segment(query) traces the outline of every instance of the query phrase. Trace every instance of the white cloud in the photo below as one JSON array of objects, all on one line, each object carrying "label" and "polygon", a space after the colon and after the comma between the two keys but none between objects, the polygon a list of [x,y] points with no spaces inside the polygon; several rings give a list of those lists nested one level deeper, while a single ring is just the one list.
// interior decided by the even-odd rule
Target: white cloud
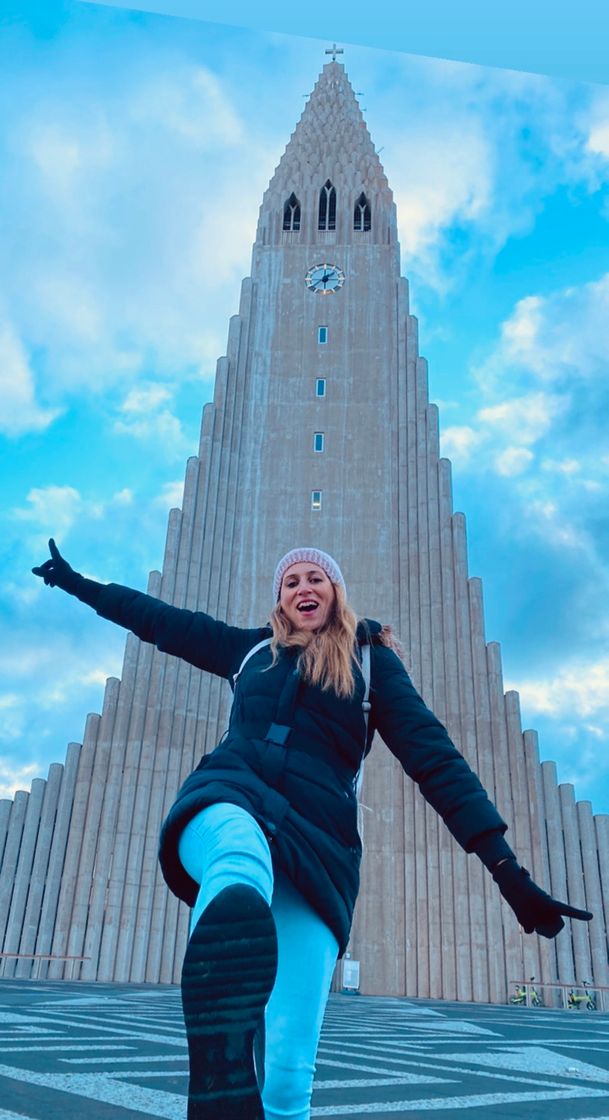
[{"label": "white cloud", "polygon": [[482,438],[481,433],[469,426],[449,426],[441,432],[441,441],[442,455],[446,456],[457,465],[464,465],[469,462],[474,451],[480,443]]},{"label": "white cloud", "polygon": [[155,73],[154,77],[142,83],[135,92],[127,108],[130,119],[140,127],[159,129],[167,132],[190,148],[199,152],[238,145],[244,141],[244,127],[216,76],[209,70],[199,65],[183,65],[165,73]]},{"label": "white cloud", "polygon": [[527,468],[533,460],[534,456],[527,448],[509,447],[495,457],[495,466],[498,473],[504,476],[514,476],[522,474]]},{"label": "white cloud", "polygon": [[168,389],[160,385],[141,385],[130,391],[121,407],[121,411],[129,413],[147,413],[158,407],[158,405],[166,402],[171,398],[171,394]]},{"label": "white cloud", "polygon": [[550,715],[555,717],[576,715],[586,719],[604,716],[609,720],[609,657],[590,662],[572,662],[552,678],[529,679],[510,686],[518,689],[522,703],[530,712]]},{"label": "white cloud", "polygon": [[609,412],[609,272],[596,281],[558,290],[546,296],[532,295],[520,300],[500,328],[497,344],[474,371],[480,404],[467,423],[446,432],[442,439],[443,450],[462,470],[477,471],[485,469],[511,481],[512,530],[518,533],[534,531],[552,549],[575,552],[592,564],[589,578],[605,578],[606,568],[604,530],[606,516],[600,504],[607,485],[606,426],[604,418]]},{"label": "white cloud", "polygon": [[388,176],[398,207],[400,237],[407,273],[442,293],[460,284],[471,269],[472,261],[483,259],[485,264],[513,237],[531,229],[544,202],[556,192],[557,183],[583,195],[602,187],[602,159],[609,143],[607,103],[591,89],[575,89],[545,78],[425,59],[408,58],[394,66],[397,77],[393,83],[381,82],[373,71],[368,80],[378,84],[374,135],[381,139]]},{"label": "white cloud", "polygon": [[94,669],[82,675],[80,682],[82,686],[97,685],[105,687],[108,678],[112,676],[110,672],[100,668]]},{"label": "white cloud", "polygon": [[181,508],[183,500],[184,484],[183,480],[175,480],[177,481],[165,483],[162,488],[161,492],[154,500],[154,505],[166,510],[173,508]]},{"label": "white cloud", "polygon": [[500,342],[476,372],[478,383],[486,392],[497,392],[506,381],[526,373],[527,377],[558,386],[566,381],[582,382],[601,377],[606,379],[609,357],[609,271],[597,280],[577,286],[561,289],[548,296],[532,295],[519,300],[512,314],[502,325]]},{"label": "white cloud", "polygon": [[20,702],[20,698],[15,694],[5,694],[0,696],[0,711],[4,711],[9,710],[17,706]]},{"label": "white cloud", "polygon": [[[30,295],[34,297],[44,319],[52,324],[55,339],[64,335],[69,337],[70,348],[74,350],[78,346],[90,347],[90,353],[96,345],[102,344],[106,327],[105,314],[101,293],[96,292],[93,282],[74,264],[58,259],[51,268],[43,268],[32,277]],[[130,365],[129,359],[121,356],[120,363],[123,370],[128,369]],[[85,372],[86,368],[81,368],[81,376]],[[87,365],[91,369],[91,359]]]},{"label": "white cloud", "polygon": [[[133,504],[134,494],[128,487],[116,492],[105,502],[101,502],[85,499],[77,489],[71,486],[59,486],[51,484],[45,487],[37,487],[30,489],[26,496],[27,506],[12,509],[12,518],[30,526],[36,533],[29,546],[46,548],[46,542],[49,536],[55,536],[61,550],[61,542],[69,533],[75,524],[83,524],[86,520],[100,522],[109,511],[127,508]],[[24,602],[30,598],[26,589],[24,596]]]},{"label": "white cloud", "polygon": [[14,766],[5,761],[0,761],[0,798],[13,800],[15,793],[19,790],[29,791],[32,780],[40,775],[41,766],[34,763],[18,766]]},{"label": "white cloud", "polygon": [[12,437],[47,428],[59,414],[59,409],[43,409],[36,403],[34,378],[29,362],[25,347],[10,324],[6,322],[0,322],[0,431]]},{"label": "white cloud", "polygon": [[84,180],[93,167],[100,169],[110,167],[116,160],[119,154],[114,140],[112,127],[99,106],[88,115],[87,128],[81,128],[77,126],[73,107],[69,107],[65,119],[48,116],[42,107],[41,116],[32,118],[30,128],[22,133],[22,146],[38,173],[46,191],[58,202],[79,201],[79,213],[83,202],[75,197],[84,185]]},{"label": "white cloud", "polygon": [[[53,657],[47,646],[31,644],[31,646],[23,645],[17,648],[0,650],[0,669],[7,678],[10,674],[19,680],[26,679],[34,679],[38,673],[51,665]],[[8,700],[6,706],[11,706]]]},{"label": "white cloud", "polygon": [[110,504],[120,506],[129,506],[133,504],[134,500],[134,492],[129,488],[123,488],[112,496]]},{"label": "white cloud", "polygon": [[112,429],[119,434],[133,437],[139,440],[155,442],[157,453],[169,459],[183,458],[191,449],[189,442],[185,436],[179,419],[167,410],[163,410],[155,414],[138,419],[128,421],[116,420]]},{"label": "white cloud", "polygon": [[415,136],[408,130],[408,141],[396,135],[392,153],[387,162],[398,212],[400,242],[407,270],[424,274],[426,282],[440,289],[444,289],[449,281],[440,268],[439,259],[443,232],[455,223],[474,223],[489,209],[492,192],[494,158],[490,138],[485,136],[483,124],[474,114],[453,114],[449,113],[443,118],[425,122],[418,121]]},{"label": "white cloud", "polygon": [[[85,504],[78,490],[70,486],[51,485],[41,488],[31,488],[26,497],[28,507],[13,510],[13,516],[19,520],[32,523],[38,531],[57,534],[58,538],[67,534],[85,508]],[[89,512],[100,509],[90,502],[87,506]]]},{"label": "white cloud", "polygon": [[591,554],[593,550],[593,543],[588,533],[568,519],[562,507],[558,505],[556,501],[541,497],[536,499],[530,497],[524,504],[523,515],[529,525],[545,542],[563,550],[567,548]]},{"label": "white cloud", "polygon": [[[0,742],[11,744],[18,742],[22,734],[25,721],[25,715],[22,696],[13,693],[0,694]],[[2,761],[0,760],[0,776]]]},{"label": "white cloud", "polygon": [[[142,47],[135,66],[117,64],[105,89],[80,83],[77,98],[61,84],[47,88],[40,76],[29,74],[33,90],[39,81],[42,95],[30,97],[12,116],[13,142],[8,170],[0,189],[0,206],[12,215],[7,244],[12,266],[0,264],[0,281],[14,328],[35,355],[38,390],[56,405],[69,394],[99,394],[119,385],[129,390],[141,369],[151,369],[174,382],[210,375],[226,341],[226,323],[239,302],[239,279],[247,273],[258,205],[277,152],[242,125],[227,84],[170,50],[149,53]],[[13,349],[10,365],[20,371],[5,374],[14,397],[23,385],[12,423],[18,433],[48,424],[57,413],[36,407],[26,355]],[[29,236],[17,238],[17,231],[27,227]]]},{"label": "white cloud", "polygon": [[547,471],[561,474],[567,476],[572,476],[578,473],[581,469],[581,463],[574,459],[568,458],[561,461],[547,458],[541,461],[541,468]]},{"label": "white cloud", "polygon": [[442,453],[460,467],[470,464],[489,466],[503,476],[521,475],[533,461],[533,453],[529,448],[537,443],[551,428],[553,420],[565,411],[567,401],[557,394],[544,393],[536,391],[517,398],[502,401],[479,409],[474,418],[475,424],[447,427],[441,434]]},{"label": "white cloud", "polygon": [[530,445],[536,443],[550,428],[554,418],[564,411],[566,403],[561,397],[547,393],[533,392],[521,397],[505,400],[500,403],[482,408],[477,412],[477,418],[480,423],[493,429],[494,433],[499,432],[509,439],[521,444]]},{"label": "white cloud", "polygon": [[589,136],[587,145],[590,151],[600,154],[609,159],[609,118],[606,121],[599,123],[592,128]]},{"label": "white cloud", "polygon": [[[30,653],[25,649],[16,650],[14,658],[1,658],[3,674],[24,686],[32,680],[36,679],[35,704],[38,710],[47,711],[73,703],[76,696],[94,686],[104,687],[108,678],[118,675],[120,662],[108,656],[104,658],[105,663],[83,670],[83,653],[77,629],[72,636],[72,642],[67,642],[63,636],[36,653]],[[29,702],[27,695],[22,692],[0,694],[0,739],[14,740],[20,738],[26,717],[26,708]],[[70,626],[66,622],[66,634]],[[59,664],[62,671],[56,672]]]},{"label": "white cloud", "polygon": [[599,91],[596,96],[591,106],[587,123],[588,133],[586,147],[589,152],[609,160],[609,96],[606,91]]},{"label": "white cloud", "polygon": [[39,581],[31,579],[29,572],[26,568],[23,573],[19,573],[23,580],[27,579],[27,582],[18,583],[10,580],[4,581],[3,586],[3,598],[13,603],[27,607],[33,606],[38,598],[41,590]]}]

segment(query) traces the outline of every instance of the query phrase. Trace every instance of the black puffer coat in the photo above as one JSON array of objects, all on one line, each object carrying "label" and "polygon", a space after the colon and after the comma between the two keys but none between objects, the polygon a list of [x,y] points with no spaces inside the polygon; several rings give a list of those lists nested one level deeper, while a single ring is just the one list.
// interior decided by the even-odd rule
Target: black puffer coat
[{"label": "black puffer coat", "polygon": [[[363,709],[364,681],[356,663],[354,698],[345,700],[302,681],[296,669],[297,650],[284,648],[272,669],[268,646],[249,659],[236,685],[228,732],[217,748],[203,759],[181,788],[162,828],[160,850],[161,869],[171,890],[191,906],[198,890],[179,862],[177,851],[180,834],[188,820],[208,805],[222,801],[238,804],[253,815],[268,836],[275,866],[284,871],[334,933],[344,953],[358,891],[361,854],[354,783],[366,747]],[[507,828],[479,781],[414,688],[400,659],[379,640],[381,624],[367,620],[359,625],[358,641],[371,643],[371,673],[369,743],[375,728],[464,849],[473,851],[480,836],[501,835]],[[270,628],[242,629],[226,625],[205,614],[179,609],[146,595],[112,583],[102,588],[97,605],[98,614],[133,631],[139,638],[198,667],[232,681],[249,649],[271,634]]]}]

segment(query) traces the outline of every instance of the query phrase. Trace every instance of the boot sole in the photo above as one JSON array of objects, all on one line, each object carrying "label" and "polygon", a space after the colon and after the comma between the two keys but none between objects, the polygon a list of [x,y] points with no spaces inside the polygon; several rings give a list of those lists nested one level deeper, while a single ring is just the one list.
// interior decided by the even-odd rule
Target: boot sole
[{"label": "boot sole", "polygon": [[213,899],[200,918],[189,941],[182,972],[182,999],[188,1044],[190,1072],[187,1120],[265,1120],[254,1065],[254,1035],[260,1023],[274,984],[277,966],[277,941],[274,921],[269,906],[253,887],[234,885],[226,888]]}]

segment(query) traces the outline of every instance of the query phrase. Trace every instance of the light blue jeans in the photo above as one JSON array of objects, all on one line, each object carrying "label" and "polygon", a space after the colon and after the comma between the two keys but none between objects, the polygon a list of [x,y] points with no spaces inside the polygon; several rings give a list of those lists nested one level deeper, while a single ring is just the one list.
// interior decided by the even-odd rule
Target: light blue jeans
[{"label": "light blue jeans", "polygon": [[310,1120],[310,1104],[319,1036],[338,950],[337,940],[330,930],[283,874],[274,876],[269,845],[263,832],[252,816],[240,807],[225,802],[207,807],[188,823],[179,841],[179,858],[186,871],[201,887],[192,912],[191,930],[211,900],[225,887],[238,883],[254,886],[271,907],[277,929],[278,945],[278,969],[276,981],[266,1011],[265,1079],[262,1094],[266,1120]]}]

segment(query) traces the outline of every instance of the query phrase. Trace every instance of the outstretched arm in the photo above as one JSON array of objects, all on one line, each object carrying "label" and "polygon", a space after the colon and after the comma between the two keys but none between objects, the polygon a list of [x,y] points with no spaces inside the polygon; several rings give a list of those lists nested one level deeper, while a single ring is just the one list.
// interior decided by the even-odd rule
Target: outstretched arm
[{"label": "outstretched arm", "polygon": [[478,778],[452,742],[445,728],[427,707],[413,685],[401,661],[392,650],[376,646],[373,664],[371,698],[374,721],[382,737],[407,772],[418,784],[425,798],[443,818],[451,832],[466,851],[475,852],[490,871],[502,894],[514,912],[526,933],[536,932],[548,938],[555,937],[564,926],[563,916],[588,921],[593,915],[553,899],[532,880],[528,871],[518,864],[516,857],[503,836],[507,826],[488,797]]},{"label": "outstretched arm", "polygon": [[142,640],[154,644],[162,651],[179,657],[198,667],[230,680],[248,650],[266,635],[266,630],[232,627],[202,612],[196,612],[175,607],[159,599],[118,584],[104,585],[88,579],[73,570],[60,553],[53,539],[49,541],[51,558],[42,565],[32,569],[34,574],[44,579],[45,584],[58,587],[91,606],[103,617],[131,631]]}]

